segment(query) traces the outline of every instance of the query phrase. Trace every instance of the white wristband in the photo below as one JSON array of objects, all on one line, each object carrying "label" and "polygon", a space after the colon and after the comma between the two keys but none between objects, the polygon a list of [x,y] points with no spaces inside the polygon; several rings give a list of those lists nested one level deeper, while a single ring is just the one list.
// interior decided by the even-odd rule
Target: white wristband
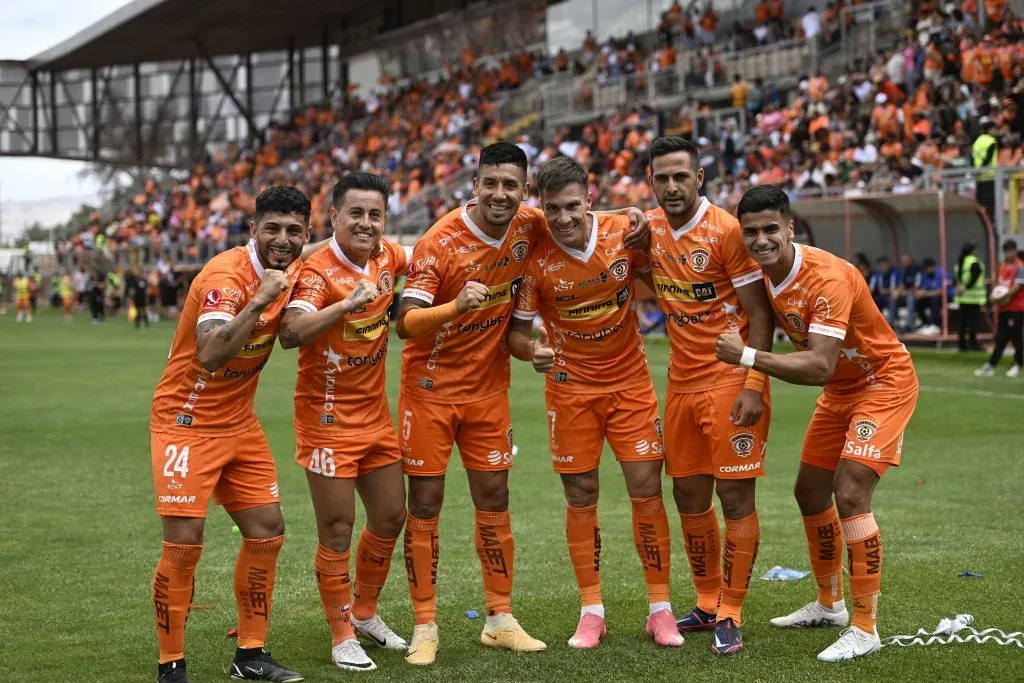
[{"label": "white wristband", "polygon": [[753,368],[755,362],[756,350],[748,346],[745,346],[742,353],[739,364],[747,368]]}]

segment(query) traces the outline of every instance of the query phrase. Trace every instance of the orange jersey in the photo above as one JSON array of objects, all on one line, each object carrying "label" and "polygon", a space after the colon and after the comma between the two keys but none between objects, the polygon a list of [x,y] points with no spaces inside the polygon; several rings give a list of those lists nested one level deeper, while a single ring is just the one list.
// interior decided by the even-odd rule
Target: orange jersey
[{"label": "orange jersey", "polygon": [[550,343],[555,352],[554,370],[546,376],[547,386],[553,389],[564,383],[567,389],[576,393],[601,393],[617,391],[650,382],[638,318],[632,306],[634,296],[632,283],[635,271],[649,269],[648,256],[624,248],[623,239],[629,231],[629,217],[588,214],[592,221],[590,241],[585,251],[564,247],[549,233],[541,236],[528,262],[523,283],[518,292],[513,317],[528,321],[540,314],[550,335]]},{"label": "orange jersey", "polygon": [[327,247],[316,252],[303,266],[293,289],[288,307],[313,313],[346,298],[360,279],[370,280],[380,287],[382,295],[362,309],[344,317],[313,342],[300,347],[295,395],[294,429],[307,437],[352,436],[380,430],[382,425],[391,426],[391,418],[385,390],[385,364],[390,326],[389,308],[392,301],[395,280],[406,273],[409,255],[404,247],[385,240],[381,240],[381,252],[362,269],[348,259],[333,237]]},{"label": "orange jersey", "polygon": [[[190,286],[165,367],[154,396],[150,421],[150,428],[163,433],[180,432],[205,436],[230,436],[250,431],[257,419],[252,405],[260,372],[265,365],[274,346],[281,315],[288,300],[286,295],[281,296],[261,313],[244,346],[235,357],[211,374],[200,365],[197,353],[196,326],[208,320],[232,320],[246,305],[260,287],[264,270],[258,259],[254,245],[251,241],[246,247],[237,247],[217,255],[205,266]],[[297,260],[284,272],[293,284],[299,270]]]},{"label": "orange jersey", "polygon": [[809,333],[819,334],[843,340],[843,345],[834,374],[825,386],[825,392],[831,394],[848,394],[874,389],[907,390],[918,383],[909,352],[899,340],[875,303],[864,278],[853,265],[824,250],[794,244],[796,255],[792,271],[777,288],[766,279],[771,301],[780,325],[799,350],[807,350]]},{"label": "orange jersey", "polygon": [[545,219],[539,210],[522,205],[504,236],[496,240],[487,236],[469,219],[468,204],[441,218],[416,244],[403,297],[410,297],[434,306],[455,300],[467,280],[475,280],[489,287],[490,293],[481,307],[446,324],[427,336],[406,340],[402,358],[402,388],[407,395],[434,402],[468,403],[506,391],[509,386],[509,354],[505,340],[517,291],[524,276],[527,260],[539,236],[547,231]]},{"label": "orange jersey", "polygon": [[746,382],[746,368],[727,365],[716,359],[715,346],[717,337],[724,332],[737,332],[746,338],[748,325],[746,312],[740,307],[735,289],[759,281],[762,277],[760,268],[745,252],[737,219],[703,197],[694,218],[678,230],[672,229],[663,210],[659,209],[646,213],[651,229],[651,270],[659,305],[665,314],[670,344],[668,390],[681,393],[697,392]]}]

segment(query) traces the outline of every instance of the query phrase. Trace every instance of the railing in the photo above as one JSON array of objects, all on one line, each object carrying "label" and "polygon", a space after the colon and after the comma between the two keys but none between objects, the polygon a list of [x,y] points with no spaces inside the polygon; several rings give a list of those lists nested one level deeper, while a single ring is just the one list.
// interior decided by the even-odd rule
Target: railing
[{"label": "railing", "polygon": [[839,16],[840,46],[847,67],[851,68],[858,59],[866,55],[875,55],[880,47],[893,46],[905,30],[911,3],[906,0],[876,0],[873,2],[845,7]]},{"label": "railing", "polygon": [[995,166],[980,168],[964,168],[944,169],[924,174],[919,185],[924,189],[938,189],[972,198],[985,210],[996,234],[1000,239],[1007,234],[1018,232],[1020,223],[1020,203],[1021,191],[1024,187],[1024,168],[1018,167]]},{"label": "railing", "polygon": [[543,88],[542,116],[548,125],[578,117],[597,116],[630,104],[647,103],[665,105],[689,95],[698,95],[700,89],[726,86],[735,74],[742,74],[748,81],[756,78],[773,79],[795,77],[814,70],[817,52],[811,41],[794,40],[776,44],[728,53],[696,53],[680,49],[680,58],[674,68],[656,72],[650,71],[619,76],[598,75],[578,77]]}]

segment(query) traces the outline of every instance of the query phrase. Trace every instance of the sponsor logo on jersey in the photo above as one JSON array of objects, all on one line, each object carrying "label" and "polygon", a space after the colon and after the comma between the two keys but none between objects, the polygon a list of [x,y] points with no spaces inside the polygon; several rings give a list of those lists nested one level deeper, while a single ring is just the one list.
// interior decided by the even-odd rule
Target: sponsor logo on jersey
[{"label": "sponsor logo on jersey", "polygon": [[385,270],[379,274],[378,283],[382,291],[388,294],[392,293],[394,282],[392,272]]},{"label": "sponsor logo on jersey", "polygon": [[731,473],[748,472],[760,470],[762,465],[761,460],[756,462],[746,463],[739,465],[735,465],[719,467],[719,473]]},{"label": "sponsor logo on jersey", "polygon": [[558,371],[552,373],[552,381],[562,383],[568,382],[568,373],[564,371]]},{"label": "sponsor logo on jersey", "polygon": [[343,335],[343,339],[347,341],[370,340],[377,338],[388,331],[389,317],[389,313],[387,308],[378,314],[370,317],[358,320],[346,321]]},{"label": "sponsor logo on jersey", "polygon": [[324,414],[320,414],[320,424],[325,425],[329,425],[334,424],[335,420],[334,415]]},{"label": "sponsor logo on jersey", "polygon": [[446,247],[453,240],[459,237],[466,232],[462,230],[459,230],[451,234],[440,238],[439,243],[440,247]]},{"label": "sponsor logo on jersey", "polygon": [[598,299],[563,307],[557,309],[560,319],[568,321],[581,320],[590,320],[600,318],[621,308],[629,302],[630,294],[630,288],[628,285],[614,294]]},{"label": "sponsor logo on jersey", "polygon": [[617,259],[610,264],[608,271],[616,280],[625,280],[629,274],[629,262],[627,258],[623,257]]},{"label": "sponsor logo on jersey", "polygon": [[207,308],[214,308],[219,305],[223,298],[222,290],[214,289],[207,292],[205,299],[205,304]]},{"label": "sponsor logo on jersey", "polygon": [[566,281],[559,277],[559,282],[557,285],[553,285],[553,291],[560,293],[564,293],[573,289],[574,283],[570,281]]},{"label": "sponsor logo on jersey", "polygon": [[418,381],[418,385],[425,390],[429,390],[433,388],[434,384],[433,380],[425,378],[423,378]]},{"label": "sponsor logo on jersey", "polygon": [[574,456],[562,456],[552,455],[552,462],[556,463],[569,464],[574,462]]},{"label": "sponsor logo on jersey", "polygon": [[193,416],[183,413],[178,413],[176,416],[175,423],[176,425],[185,426],[192,426],[193,420]]},{"label": "sponsor logo on jersey", "polygon": [[602,271],[599,275],[595,277],[588,280],[581,281],[577,283],[578,288],[584,288],[606,282],[608,279],[608,275],[606,272]]},{"label": "sponsor logo on jersey", "polygon": [[508,282],[488,287],[488,292],[483,302],[478,310],[513,302],[515,296],[522,281],[521,277]]},{"label": "sponsor logo on jersey", "polygon": [[710,262],[710,255],[709,251],[703,248],[696,248],[690,251],[689,256],[692,269],[697,272],[702,272],[706,269]]},{"label": "sponsor logo on jersey", "polygon": [[674,280],[665,276],[653,276],[656,293],[660,298],[669,301],[697,301],[702,302],[715,300],[717,296],[717,290],[714,282],[690,282]]},{"label": "sponsor logo on jersey", "polygon": [[518,262],[522,262],[526,257],[529,251],[529,241],[524,239],[513,242],[510,249],[513,256]]},{"label": "sponsor logo on jersey", "polygon": [[507,443],[510,450],[514,444],[514,435],[513,430],[511,426],[509,426],[506,431]]},{"label": "sponsor logo on jersey", "polygon": [[855,422],[854,427],[854,432],[858,441],[865,443],[869,441],[874,437],[878,430],[878,426],[876,422],[865,418]]},{"label": "sponsor logo on jersey", "polygon": [[794,312],[789,312],[784,315],[785,321],[794,329],[798,332],[802,333],[806,332],[806,326],[802,316]]},{"label": "sponsor logo on jersey", "polygon": [[831,316],[829,300],[825,296],[820,296],[815,300],[813,319],[815,322],[822,323],[826,322]]},{"label": "sponsor logo on jersey", "polygon": [[158,497],[160,503],[193,504],[196,502],[196,496],[172,495],[174,496],[162,495]]},{"label": "sponsor logo on jersey", "polygon": [[171,491],[178,491],[184,488],[185,485],[173,478],[167,485],[167,489]]},{"label": "sponsor logo on jersey", "polygon": [[479,246],[475,245],[464,245],[454,248],[448,248],[448,254],[451,255],[469,254],[477,250]]},{"label": "sponsor logo on jersey", "polygon": [[654,429],[656,434],[659,439],[663,439],[663,425],[661,417],[656,417],[653,421]]},{"label": "sponsor logo on jersey", "polygon": [[752,452],[754,445],[755,438],[753,434],[748,432],[741,432],[730,437],[730,442],[736,455],[744,458],[749,456]]},{"label": "sponsor logo on jersey", "polygon": [[272,349],[276,336],[273,334],[265,334],[248,340],[236,356],[240,358],[256,358],[268,354]]}]

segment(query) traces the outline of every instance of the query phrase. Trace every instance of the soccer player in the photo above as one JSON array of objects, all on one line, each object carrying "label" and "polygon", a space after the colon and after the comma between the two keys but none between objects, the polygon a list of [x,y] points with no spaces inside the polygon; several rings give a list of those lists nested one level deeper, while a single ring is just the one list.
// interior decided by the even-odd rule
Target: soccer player
[{"label": "soccer player", "polygon": [[63,316],[66,321],[72,320],[72,313],[74,305],[74,292],[72,280],[70,273],[65,273],[60,279],[59,293],[63,308]]},{"label": "soccer player", "polygon": [[[600,582],[601,537],[598,520],[598,467],[604,442],[607,438],[621,466],[632,503],[633,539],[643,567],[650,609],[646,629],[660,646],[680,647],[685,642],[676,627],[669,596],[670,551],[669,528],[661,488],[663,457],[662,425],[633,302],[632,281],[636,270],[649,268],[647,255],[625,249],[623,239],[630,229],[626,216],[592,214],[586,170],[574,160],[558,156],[540,168],[536,180],[550,233],[541,235],[527,263],[525,278],[518,291],[508,338],[510,353],[547,375],[545,397],[550,426],[550,450],[555,471],[560,475],[566,499],[566,535],[582,601],[580,622],[569,644],[575,648],[596,648],[607,631]],[[545,324],[540,341],[531,340],[532,322],[539,312]],[[547,334],[552,336],[553,348],[547,345]]]},{"label": "soccer player", "polygon": [[[383,177],[361,171],[344,175],[333,187],[330,219],[335,232],[328,247],[317,252],[303,266],[281,323],[280,337],[283,348],[300,346],[295,402],[296,459],[306,472],[317,523],[318,545],[315,558],[316,580],[332,636],[332,661],[343,670],[368,671],[377,668],[356,640],[356,631],[380,647],[404,650],[408,645],[377,616],[377,600],[389,573],[393,550],[406,518],[404,481],[399,448],[385,392],[385,368],[389,329],[389,311],[395,280],[406,273],[410,250],[381,238],[387,219],[388,183]],[[355,602],[349,578],[350,546],[355,516],[354,493],[358,491],[367,515],[355,556]]]},{"label": "soccer player", "polygon": [[[660,208],[648,214],[651,230],[651,285],[666,316],[671,350],[665,414],[666,473],[673,478],[673,493],[680,514],[684,540],[697,595],[696,607],[676,623],[681,632],[714,630],[712,652],[726,655],[742,650],[742,610],[761,535],[755,504],[755,480],[762,475],[770,418],[769,387],[763,375],[720,363],[713,354],[717,335],[732,330],[745,337],[753,348],[770,349],[774,329],[771,310],[757,264],[745,252],[736,219],[698,194],[704,177],[695,145],[679,137],[661,137],[651,144],[649,178]],[[727,521],[724,547],[712,496],[716,490]]]},{"label": "soccer player", "polygon": [[727,333],[717,339],[716,356],[725,363],[754,369],[793,384],[824,386],[805,436],[795,495],[803,517],[812,568],[818,584],[818,599],[789,615],[771,620],[775,627],[846,626],[848,619],[843,593],[841,545],[845,539],[849,560],[850,590],[853,600],[853,621],[835,643],[818,654],[818,661],[833,662],[876,653],[881,645],[876,628],[883,550],[880,533],[870,508],[873,492],[886,468],[900,464],[904,432],[917,404],[918,382],[911,358],[874,302],[863,278],[851,264],[822,250],[793,243],[794,224],[787,195],[777,187],[768,185],[752,188],[741,199],[738,210],[747,251],[763,268],[777,320],[797,348],[793,354],[776,354],[746,347],[739,335]]},{"label": "soccer player", "polygon": [[278,664],[264,648],[272,602],[277,557],[285,537],[275,464],[252,404],[259,377],[273,348],[282,311],[299,269],[298,260],[309,237],[310,202],[299,190],[289,187],[273,187],[258,195],[249,245],[222,252],[207,263],[190,287],[164,371],[154,395],[150,422],[153,477],[163,529],[163,552],[153,578],[153,598],[160,651],[158,682],[188,682],[184,654],[184,630],[192,599],[194,571],[202,550],[204,522],[210,497],[223,506],[239,528],[243,541],[233,575],[238,613],[238,645],[231,668],[231,677],[248,680],[301,681],[303,676]]},{"label": "soccer player", "polygon": [[30,301],[30,280],[23,273],[19,271],[14,280],[14,286],[16,298],[16,322],[32,322],[32,311]]},{"label": "soccer player", "polygon": [[[483,148],[474,182],[474,199],[439,220],[416,244],[396,328],[405,341],[399,407],[399,442],[409,486],[409,511],[405,534],[405,559],[416,624],[406,661],[418,665],[433,664],[439,644],[436,616],[436,568],[439,555],[438,518],[443,502],[445,475],[453,443],[457,444],[467,475],[476,518],[475,546],[482,568],[487,617],[480,641],[486,646],[529,652],[547,649],[544,643],[528,635],[510,613],[515,551],[508,511],[508,471],[512,464],[513,438],[508,406],[509,360],[506,337],[515,297],[534,243],[547,230],[542,212],[520,205],[527,193],[527,158],[519,146],[500,142]],[[646,244],[646,224],[639,223],[627,240],[627,249]]]}]

